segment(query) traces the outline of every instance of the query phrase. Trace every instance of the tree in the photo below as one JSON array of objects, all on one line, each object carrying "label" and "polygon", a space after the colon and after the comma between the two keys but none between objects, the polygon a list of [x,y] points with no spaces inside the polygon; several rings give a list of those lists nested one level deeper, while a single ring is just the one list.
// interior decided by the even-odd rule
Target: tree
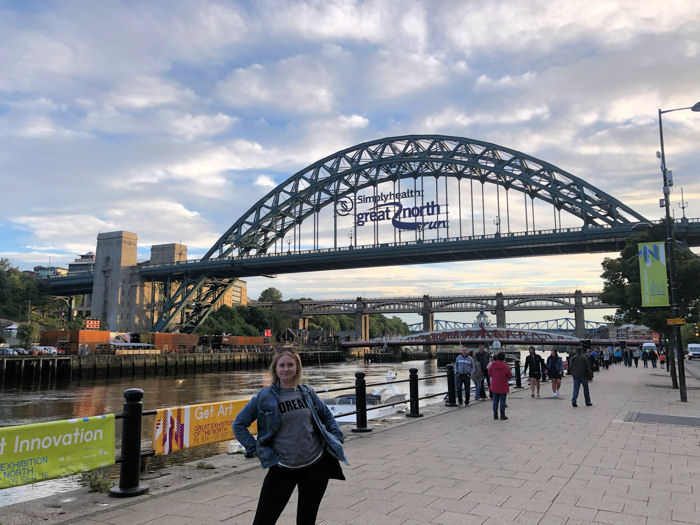
[{"label": "tree", "polygon": [[[669,333],[666,319],[673,317],[671,307],[641,307],[641,290],[637,243],[663,241],[665,237],[665,225],[657,225],[648,231],[629,238],[619,257],[613,259],[607,258],[602,261],[604,285],[601,301],[618,305],[617,313],[609,319],[617,325],[625,323],[644,325],[660,333]],[[700,258],[687,248],[679,247],[678,242],[674,248],[674,253],[676,265],[677,301],[681,317],[685,318],[687,322],[697,321],[700,308]]]},{"label": "tree", "polygon": [[260,295],[258,300],[262,302],[278,302],[282,301],[282,292],[277,289],[273,287],[269,287],[263,291]]},{"label": "tree", "polygon": [[31,322],[25,322],[18,325],[17,334],[18,339],[22,342],[24,347],[28,349],[31,347],[31,343],[37,341],[39,334],[40,329],[38,324]]}]

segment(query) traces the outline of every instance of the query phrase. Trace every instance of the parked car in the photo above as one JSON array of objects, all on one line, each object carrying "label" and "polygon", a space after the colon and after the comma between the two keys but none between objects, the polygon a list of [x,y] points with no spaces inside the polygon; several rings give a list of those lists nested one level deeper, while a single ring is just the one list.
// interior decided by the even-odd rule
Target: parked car
[{"label": "parked car", "polygon": [[0,347],[0,355],[5,356],[9,356],[16,355],[15,351],[11,348],[6,347],[2,347],[1,349]]},{"label": "parked car", "polygon": [[29,353],[26,349],[22,348],[14,348],[13,350],[15,351],[17,355],[28,355]]}]

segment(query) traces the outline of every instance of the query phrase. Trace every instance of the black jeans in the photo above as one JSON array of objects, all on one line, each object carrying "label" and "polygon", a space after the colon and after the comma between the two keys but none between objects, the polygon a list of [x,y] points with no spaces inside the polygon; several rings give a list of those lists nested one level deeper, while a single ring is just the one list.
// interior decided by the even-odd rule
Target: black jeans
[{"label": "black jeans", "polygon": [[470,400],[471,378],[470,374],[461,374],[457,373],[455,376],[455,384],[457,396],[457,400],[459,404],[462,404],[463,396],[463,389],[465,393],[464,396],[466,405],[469,405]]},{"label": "black jeans", "polygon": [[328,465],[325,456],[314,464],[308,467],[300,469],[290,469],[277,466],[270,467],[262,486],[253,525],[272,525],[276,523],[289,500],[294,489],[298,484],[297,525],[313,525],[316,521],[318,510],[329,481],[329,472]]}]

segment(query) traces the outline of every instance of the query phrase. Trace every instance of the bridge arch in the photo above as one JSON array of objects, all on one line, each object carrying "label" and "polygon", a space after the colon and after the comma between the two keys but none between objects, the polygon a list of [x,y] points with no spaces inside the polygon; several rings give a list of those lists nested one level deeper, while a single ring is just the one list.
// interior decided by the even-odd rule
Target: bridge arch
[{"label": "bridge arch", "polygon": [[316,224],[320,210],[330,206],[334,207],[334,217],[347,206],[348,198],[356,197],[359,190],[374,188],[383,183],[395,183],[427,177],[444,177],[475,182],[482,184],[493,184],[507,191],[513,190],[524,194],[527,219],[527,197],[532,200],[534,222],[534,200],[551,204],[556,212],[564,212],[581,220],[583,226],[619,226],[647,219],[610,195],[589,183],[549,163],[518,151],[490,143],[466,138],[437,135],[406,135],[375,140],[350,147],[321,159],[293,175],[262,198],[240,217],[220,238],[205,255],[204,260],[263,254],[283,239],[310,217],[314,217],[314,247],[316,247]]}]

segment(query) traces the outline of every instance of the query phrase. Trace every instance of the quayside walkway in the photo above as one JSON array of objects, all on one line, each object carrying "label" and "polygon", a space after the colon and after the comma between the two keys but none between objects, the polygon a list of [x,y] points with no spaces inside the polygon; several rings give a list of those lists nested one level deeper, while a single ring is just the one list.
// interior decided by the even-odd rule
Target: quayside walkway
[{"label": "quayside walkway", "polygon": [[[581,392],[578,409],[570,404],[572,379],[563,380],[562,399],[552,399],[549,383],[543,384],[541,399],[532,399],[527,388],[509,395],[508,421],[493,421],[490,402],[473,403],[467,408],[428,407],[423,418],[387,425],[367,434],[350,434],[345,447],[351,466],[345,468],[347,481],[331,481],[319,515],[319,524],[498,524],[509,523],[549,525],[595,523],[621,525],[628,523],[638,525],[700,523],[700,375],[700,365],[688,362],[688,403],[680,403],[678,390],[671,390],[667,373],[659,369],[623,368],[620,364],[597,374],[591,386],[594,406],[585,408]],[[190,480],[189,486],[176,486],[175,477],[165,485],[155,482],[151,494],[128,500],[115,500],[102,495],[86,495],[82,517],[67,507],[64,515],[35,516],[26,523],[135,524],[251,524],[264,472],[254,462],[237,456],[238,466],[216,468],[209,480]],[[0,520],[4,525],[22,522],[14,506],[0,510]],[[294,524],[295,495],[279,523]],[[3,521],[3,511],[14,512]]]}]

